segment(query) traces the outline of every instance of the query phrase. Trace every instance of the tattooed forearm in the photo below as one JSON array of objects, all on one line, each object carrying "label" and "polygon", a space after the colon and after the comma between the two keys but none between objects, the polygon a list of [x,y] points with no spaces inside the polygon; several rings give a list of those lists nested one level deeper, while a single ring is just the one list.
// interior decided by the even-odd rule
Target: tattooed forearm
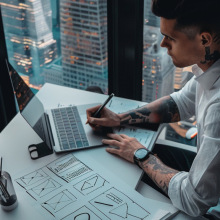
[{"label": "tattooed forearm", "polygon": [[142,107],[132,111],[122,114],[121,115],[121,125],[129,124],[142,123],[163,123],[176,122],[180,120],[180,117],[177,105],[174,101],[170,96],[166,96]]},{"label": "tattooed forearm", "polygon": [[137,109],[136,111],[127,113],[128,114],[125,114],[121,121],[121,125],[127,124],[144,123],[148,123],[149,121],[150,110],[145,107],[143,108]]},{"label": "tattooed forearm", "polygon": [[176,122],[180,120],[180,116],[178,108],[176,104],[172,98],[170,97],[169,99],[165,99],[159,107],[158,111],[158,114],[162,115],[161,116],[161,121],[164,123]]},{"label": "tattooed forearm", "polygon": [[143,169],[148,175],[155,183],[158,187],[162,189],[167,195],[168,193],[168,189],[169,183],[171,179],[175,174],[180,172],[169,167],[162,163],[160,159],[152,155],[151,155],[148,160],[145,161],[140,164],[140,165]]}]

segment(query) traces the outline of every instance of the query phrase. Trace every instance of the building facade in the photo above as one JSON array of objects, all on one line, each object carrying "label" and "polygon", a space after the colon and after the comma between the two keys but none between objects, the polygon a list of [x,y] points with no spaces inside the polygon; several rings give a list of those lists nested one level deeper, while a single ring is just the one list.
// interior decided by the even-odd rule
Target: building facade
[{"label": "building facade", "polygon": [[30,83],[33,84],[39,85],[43,83],[42,70],[44,66],[51,62],[56,58],[57,54],[57,49],[56,42],[53,38],[52,30],[52,26],[51,7],[50,0],[1,0],[2,12],[9,59],[14,68],[20,73],[30,76]]},{"label": "building facade", "polygon": [[104,92],[107,91],[108,77],[107,35],[107,0],[62,0],[60,3],[61,47],[63,71],[63,78],[65,86],[81,89],[85,89],[89,86],[95,85],[101,87]]}]

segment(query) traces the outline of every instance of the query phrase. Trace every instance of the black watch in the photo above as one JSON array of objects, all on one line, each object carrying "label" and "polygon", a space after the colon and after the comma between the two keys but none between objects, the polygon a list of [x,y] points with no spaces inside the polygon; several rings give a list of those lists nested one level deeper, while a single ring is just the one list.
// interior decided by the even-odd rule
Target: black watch
[{"label": "black watch", "polygon": [[152,152],[145,148],[139,148],[141,149],[137,149],[134,153],[134,158],[133,156],[134,162],[134,163],[140,167],[141,168],[139,165],[139,162],[142,162],[148,159],[150,155],[151,153],[152,155]]}]

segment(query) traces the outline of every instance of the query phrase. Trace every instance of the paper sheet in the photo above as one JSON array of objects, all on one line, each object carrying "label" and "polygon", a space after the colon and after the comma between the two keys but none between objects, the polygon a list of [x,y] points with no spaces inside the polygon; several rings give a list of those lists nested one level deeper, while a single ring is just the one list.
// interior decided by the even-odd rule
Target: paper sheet
[{"label": "paper sheet", "polygon": [[30,204],[42,214],[43,219],[81,220],[99,220],[110,220],[108,219],[117,220],[139,220],[161,219],[165,216],[169,215],[169,211],[163,209],[163,203],[142,197],[141,195],[114,176],[101,168],[89,155],[84,152],[84,154],[71,153],[61,157],[45,166],[25,174],[14,181],[21,186],[20,188],[24,195],[24,199],[30,200]]}]

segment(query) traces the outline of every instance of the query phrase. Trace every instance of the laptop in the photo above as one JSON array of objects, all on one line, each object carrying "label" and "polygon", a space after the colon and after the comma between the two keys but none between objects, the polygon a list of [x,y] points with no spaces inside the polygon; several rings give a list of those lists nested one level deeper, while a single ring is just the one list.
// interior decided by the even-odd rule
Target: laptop
[{"label": "laptop", "polygon": [[16,97],[19,110],[21,114],[24,118],[50,149],[55,151],[57,153],[72,151],[87,148],[95,147],[99,146],[103,146],[102,139],[106,137],[105,133],[98,133],[93,131],[90,126],[85,124],[87,119],[86,113],[86,109],[90,108],[101,103],[99,103],[55,108],[53,109],[47,109],[45,110],[43,105],[41,102],[31,90],[7,60],[6,60],[14,91]]}]

